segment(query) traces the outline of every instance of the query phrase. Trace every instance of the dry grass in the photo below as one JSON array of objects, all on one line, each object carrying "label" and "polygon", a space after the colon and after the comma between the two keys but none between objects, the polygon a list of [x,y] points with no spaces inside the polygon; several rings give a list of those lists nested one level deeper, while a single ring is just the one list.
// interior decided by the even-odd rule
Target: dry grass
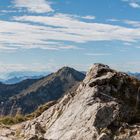
[{"label": "dry grass", "polygon": [[26,117],[22,115],[19,114],[13,117],[14,116],[5,116],[0,118],[0,124],[9,125],[17,124],[26,120]]},{"label": "dry grass", "polygon": [[29,120],[31,120],[41,115],[44,111],[48,109],[55,104],[56,104],[56,101],[52,101],[50,102],[40,106],[39,108],[38,106],[38,109],[32,113],[27,115],[24,115],[18,114],[14,116],[8,116],[0,117],[0,124],[8,125],[12,125],[16,124]]}]

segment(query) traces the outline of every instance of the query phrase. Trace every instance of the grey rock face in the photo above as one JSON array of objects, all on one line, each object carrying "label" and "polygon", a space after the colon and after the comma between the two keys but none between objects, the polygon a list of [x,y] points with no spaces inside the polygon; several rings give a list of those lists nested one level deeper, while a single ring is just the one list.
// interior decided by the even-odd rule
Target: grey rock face
[{"label": "grey rock face", "polygon": [[139,124],[135,124],[136,122],[131,123],[134,118],[138,121],[139,115],[139,109],[137,105],[139,101],[137,97],[139,96],[138,88],[140,87],[140,82],[124,73],[118,72],[109,68],[108,66],[101,64],[95,64],[90,70],[84,80],[80,85],[76,91],[73,91],[66,95],[53,106],[52,106],[38,117],[33,120],[26,122],[22,125],[21,130],[19,134],[18,139],[23,139],[28,140],[32,139],[61,140],[111,140],[136,139],[140,137],[140,133]]}]

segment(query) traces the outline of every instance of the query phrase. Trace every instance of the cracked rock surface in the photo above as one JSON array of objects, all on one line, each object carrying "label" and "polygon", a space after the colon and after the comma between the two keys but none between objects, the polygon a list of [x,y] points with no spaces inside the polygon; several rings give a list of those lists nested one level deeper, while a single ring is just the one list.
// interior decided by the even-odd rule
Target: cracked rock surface
[{"label": "cracked rock surface", "polygon": [[[18,130],[18,135],[11,135],[7,136],[7,140],[62,140],[130,140],[139,140],[140,138],[140,114],[140,95],[139,91],[140,83],[136,78],[131,77],[124,73],[118,72],[109,68],[109,66],[101,64],[95,64],[89,71],[83,81],[79,86],[77,90],[73,91],[66,95],[55,104],[48,109],[38,117],[33,120],[28,121],[19,125]],[[17,129],[14,129],[13,132],[17,132]],[[0,139],[4,140],[5,136],[4,136]],[[7,131],[11,131],[8,128]],[[6,129],[3,130],[6,132]]]}]

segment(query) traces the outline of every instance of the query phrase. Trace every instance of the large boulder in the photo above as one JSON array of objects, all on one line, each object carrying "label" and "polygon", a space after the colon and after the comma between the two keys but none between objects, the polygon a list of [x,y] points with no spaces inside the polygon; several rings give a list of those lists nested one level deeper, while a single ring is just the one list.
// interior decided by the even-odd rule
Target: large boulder
[{"label": "large boulder", "polygon": [[29,140],[33,138],[39,140],[37,139],[52,140],[109,140],[138,139],[140,136],[140,125],[138,124],[139,120],[139,96],[139,92],[140,82],[136,79],[127,75],[127,74],[110,69],[109,66],[101,64],[95,64],[89,71],[86,76],[84,80],[80,85],[77,90],[72,91],[66,95],[54,105],[48,109],[40,116],[31,121],[25,122],[19,134],[18,139],[22,139]]}]

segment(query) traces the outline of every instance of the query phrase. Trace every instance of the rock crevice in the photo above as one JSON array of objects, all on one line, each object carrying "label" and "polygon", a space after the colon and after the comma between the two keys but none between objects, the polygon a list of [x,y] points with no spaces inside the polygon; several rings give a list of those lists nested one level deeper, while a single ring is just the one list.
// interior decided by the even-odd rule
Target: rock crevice
[{"label": "rock crevice", "polygon": [[[75,89],[70,93],[66,95],[55,104],[48,109],[38,117],[33,120],[23,123],[22,128],[19,134],[19,139],[31,140],[32,138],[48,140],[48,139],[55,140],[112,140],[135,139],[139,139],[140,135],[140,131],[139,116],[140,112],[139,105],[140,98],[139,93],[140,81],[121,72],[118,72],[110,68],[106,65],[100,64],[95,64],[89,71],[86,76],[86,77],[76,90]],[[131,120],[135,120],[133,124]]]}]

